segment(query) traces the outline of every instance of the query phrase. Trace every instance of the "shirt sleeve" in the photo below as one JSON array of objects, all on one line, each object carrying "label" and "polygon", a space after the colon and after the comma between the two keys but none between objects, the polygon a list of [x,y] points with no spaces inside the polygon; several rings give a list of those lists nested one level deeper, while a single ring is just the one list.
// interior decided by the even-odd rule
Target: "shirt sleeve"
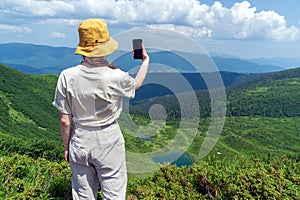
[{"label": "shirt sleeve", "polygon": [[67,92],[67,83],[66,78],[63,73],[61,73],[58,79],[56,88],[55,93],[55,95],[54,100],[52,104],[62,113],[67,114],[71,114],[71,108]]},{"label": "shirt sleeve", "polygon": [[130,76],[127,72],[124,72],[120,70],[118,70],[118,76],[117,74],[116,79],[114,82],[112,86],[113,91],[119,96],[127,97],[130,98],[134,98],[135,94],[135,87],[136,83],[134,78]]}]

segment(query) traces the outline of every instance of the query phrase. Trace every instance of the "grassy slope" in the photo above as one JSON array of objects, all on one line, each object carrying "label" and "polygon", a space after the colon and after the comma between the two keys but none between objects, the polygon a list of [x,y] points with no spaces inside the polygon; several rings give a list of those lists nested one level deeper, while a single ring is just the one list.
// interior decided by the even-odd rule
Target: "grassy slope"
[{"label": "grassy slope", "polygon": [[[293,157],[299,155],[300,149],[300,117],[281,118],[257,117],[246,116],[244,117],[228,117],[226,118],[224,127],[216,144],[208,155],[217,155],[221,158],[240,156],[244,156],[248,157],[255,156],[263,157],[266,156],[279,157],[285,155],[291,156]],[[198,128],[198,134],[191,140],[191,136],[188,132],[188,129],[182,129],[178,133],[179,127],[175,122],[172,126],[166,125],[161,128],[157,131],[154,125],[143,126],[143,133],[147,133],[146,130],[152,130],[158,133],[150,137],[154,140],[151,142],[146,142],[139,139],[135,139],[130,135],[133,134],[124,131],[127,142],[127,150],[130,151],[143,153],[148,152],[153,152],[164,147],[172,141],[178,149],[182,150],[188,147],[188,152],[197,158],[208,129],[209,119],[204,119],[200,121],[200,125]],[[175,134],[179,141],[174,141]],[[136,122],[144,120],[143,118],[139,118]],[[130,141],[135,140],[134,145]]]},{"label": "grassy slope", "polygon": [[[227,115],[224,127],[219,139],[211,154],[216,154],[218,151],[222,157],[237,155],[266,155],[279,156],[284,154],[295,155],[299,154],[300,150],[300,123],[300,101],[300,93],[299,89],[300,83],[300,68],[280,72],[272,73],[257,78],[237,86],[227,89],[228,106]],[[200,109],[203,117],[200,122],[199,131],[189,148],[189,152],[197,156],[208,129],[209,119],[207,117],[209,114],[209,95],[204,91],[198,92]],[[132,106],[131,110],[143,117],[147,117],[149,108],[154,104],[160,104],[164,106],[168,114],[175,116],[174,110],[178,110],[178,104],[174,96],[169,96],[163,97],[153,98],[147,101],[143,101]],[[158,145],[160,141],[154,142],[150,147],[161,147],[172,140],[165,137],[163,143]],[[177,130],[175,125],[172,129],[168,129],[170,135],[175,135]],[[159,138],[166,131],[162,130],[155,138]],[[138,119],[137,122],[143,122],[143,119]],[[138,149],[149,149],[147,144],[147,148],[143,148],[139,147]]]},{"label": "grassy slope", "polygon": [[228,114],[235,116],[241,116],[245,115],[279,117],[289,117],[300,116],[300,101],[299,103],[300,95],[300,67],[295,69],[287,70],[282,72],[272,73],[252,80],[247,83],[244,83],[228,90]]},{"label": "grassy slope", "polygon": [[212,153],[220,152],[222,157],[225,157],[233,153],[240,155],[267,155],[280,156],[284,154],[297,155],[300,151],[300,117],[288,118],[280,118],[258,117],[227,117],[226,122],[219,141]]},{"label": "grassy slope", "polygon": [[0,119],[0,130],[4,133],[14,136],[29,138],[46,138],[59,139],[58,112],[51,104],[54,94],[55,85],[57,77],[50,75],[38,76],[26,75],[6,66],[0,65],[0,102],[1,106]]}]

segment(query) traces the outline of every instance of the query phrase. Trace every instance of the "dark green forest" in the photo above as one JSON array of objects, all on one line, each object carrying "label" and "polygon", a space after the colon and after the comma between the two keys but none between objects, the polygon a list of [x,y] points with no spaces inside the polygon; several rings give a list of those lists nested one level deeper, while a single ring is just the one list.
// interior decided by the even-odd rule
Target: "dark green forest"
[{"label": "dark green forest", "polygon": [[[269,73],[264,75],[255,77],[248,81],[226,87],[227,101],[227,116],[254,116],[277,117],[295,117],[300,116],[300,103],[299,99],[300,93],[299,86],[300,88],[300,69],[298,68],[278,72]],[[169,119],[180,119],[180,107],[175,95],[165,95],[167,96],[153,98],[139,101],[134,101],[131,107],[131,113],[146,117],[148,116],[148,109],[154,104],[160,104],[164,106],[168,113]],[[208,90],[200,90],[196,92],[198,98],[200,109],[201,117],[210,117],[210,96]]]},{"label": "dark green forest", "polygon": [[[299,177],[300,169],[300,68],[296,68],[279,72],[269,73],[226,88],[227,102],[226,118],[223,130],[217,143],[210,153],[204,159],[198,159],[198,152],[206,135],[210,120],[210,97],[207,90],[196,91],[200,108],[201,116],[197,134],[187,150],[195,159],[195,163],[190,166],[182,167],[166,164],[150,175],[130,174],[127,195],[127,199],[300,199],[300,181]],[[0,177],[1,181],[0,190],[0,199],[70,199],[71,192],[70,171],[68,164],[63,161],[63,148],[60,137],[59,128],[59,112],[51,105],[54,95],[57,75],[28,75],[6,66],[0,64]],[[167,121],[163,128],[152,137],[153,141],[148,142],[132,136],[131,131],[124,128],[123,132],[126,142],[126,149],[131,152],[148,152],[161,148],[170,142],[179,128],[179,123],[181,115],[178,102],[173,95],[130,102],[130,117],[139,125],[147,126],[151,122],[148,111],[153,104],[161,104],[167,112]]]}]

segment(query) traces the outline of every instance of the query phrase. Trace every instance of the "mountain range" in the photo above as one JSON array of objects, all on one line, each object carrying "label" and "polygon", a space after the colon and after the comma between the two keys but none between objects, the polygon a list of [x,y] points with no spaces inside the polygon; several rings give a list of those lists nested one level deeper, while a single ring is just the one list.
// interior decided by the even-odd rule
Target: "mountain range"
[{"label": "mountain range", "polygon": [[[54,47],[42,45],[19,43],[6,43],[4,44],[0,44],[0,63],[13,67],[25,73],[36,74],[58,74],[62,70],[71,66],[73,66],[81,62],[81,57],[74,54],[75,49],[68,47]],[[211,57],[217,67],[216,71],[225,71],[239,73],[263,73],[279,71],[300,65],[300,59],[294,58],[276,58],[277,64],[272,60],[266,58],[252,59],[243,59],[230,57],[218,56]],[[169,72],[173,70],[183,73],[194,73],[195,69],[186,57],[197,59],[201,61],[201,55],[185,52],[157,51],[151,51],[151,48],[149,52],[151,59],[151,63],[155,63],[150,68],[150,72]],[[131,52],[126,52],[118,51],[120,57],[110,61],[117,66],[126,71],[130,71],[141,63],[132,59]],[[111,60],[109,56],[107,60]]]}]

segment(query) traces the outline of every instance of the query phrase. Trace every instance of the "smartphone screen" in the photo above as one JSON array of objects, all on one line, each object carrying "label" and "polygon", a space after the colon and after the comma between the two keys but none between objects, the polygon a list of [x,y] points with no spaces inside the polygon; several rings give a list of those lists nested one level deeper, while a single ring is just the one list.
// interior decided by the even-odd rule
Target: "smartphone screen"
[{"label": "smartphone screen", "polygon": [[144,58],[142,56],[142,41],[143,43],[142,39],[133,39],[133,45],[134,55],[134,59],[140,59]]}]

